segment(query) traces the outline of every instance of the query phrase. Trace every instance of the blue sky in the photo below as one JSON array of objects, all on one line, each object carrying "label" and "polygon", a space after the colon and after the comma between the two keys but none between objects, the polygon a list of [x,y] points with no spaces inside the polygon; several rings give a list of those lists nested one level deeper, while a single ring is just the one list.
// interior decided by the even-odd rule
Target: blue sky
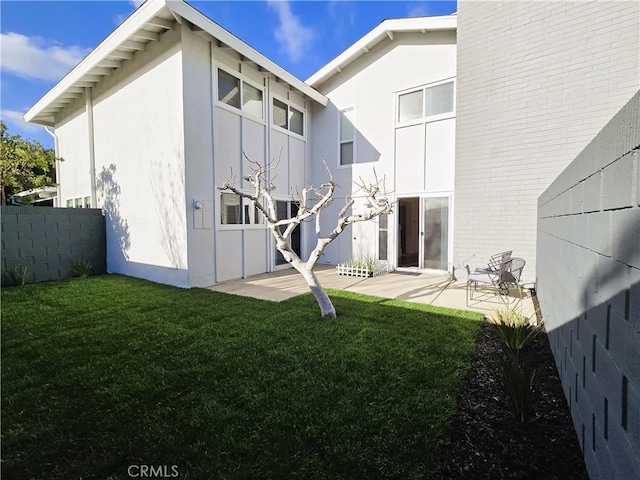
[{"label": "blue sky", "polygon": [[[45,146],[52,147],[52,139],[41,126],[26,124],[20,117],[140,5],[140,1],[13,1],[1,0],[0,5],[0,67],[0,116],[11,132],[42,142]],[[456,10],[456,1],[269,1],[188,1],[191,5],[303,81],[385,19],[450,14]]]}]

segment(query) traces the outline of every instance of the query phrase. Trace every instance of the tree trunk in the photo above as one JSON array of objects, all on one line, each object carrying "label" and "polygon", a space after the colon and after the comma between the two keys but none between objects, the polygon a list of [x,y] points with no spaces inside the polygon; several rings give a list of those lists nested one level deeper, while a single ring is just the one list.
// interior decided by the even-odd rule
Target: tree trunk
[{"label": "tree trunk", "polygon": [[291,262],[295,269],[303,276],[315,298],[321,310],[321,319],[327,319],[336,318],[336,311],[330,299],[319,282],[314,272],[303,261],[296,261]]}]

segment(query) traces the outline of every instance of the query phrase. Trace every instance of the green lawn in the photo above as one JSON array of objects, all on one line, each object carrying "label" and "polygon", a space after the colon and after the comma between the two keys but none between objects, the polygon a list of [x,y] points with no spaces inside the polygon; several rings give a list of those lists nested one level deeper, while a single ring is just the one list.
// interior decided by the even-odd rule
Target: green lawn
[{"label": "green lawn", "polygon": [[198,289],[184,290],[119,276],[102,276],[2,289],[2,477],[9,479],[126,479],[129,465],[176,466],[180,479],[328,479],[439,478],[441,445],[447,441],[447,426],[455,410],[455,397],[473,350],[482,315],[335,291],[330,292],[339,316],[334,320],[320,322],[318,306],[309,294],[279,304]]}]

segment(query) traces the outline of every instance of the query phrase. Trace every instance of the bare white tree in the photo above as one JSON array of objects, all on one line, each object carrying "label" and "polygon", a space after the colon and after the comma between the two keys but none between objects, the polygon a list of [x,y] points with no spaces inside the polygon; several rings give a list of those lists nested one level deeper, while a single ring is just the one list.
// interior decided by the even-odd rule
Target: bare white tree
[{"label": "bare white tree", "polygon": [[[335,307],[319,282],[313,270],[324,249],[343,232],[348,225],[358,222],[368,221],[379,215],[391,213],[392,205],[384,188],[384,179],[379,180],[374,170],[374,183],[366,183],[362,178],[355,183],[362,195],[367,199],[368,205],[366,211],[355,214],[351,212],[354,201],[352,196],[347,197],[345,205],[339,210],[335,228],[327,234],[323,234],[321,230],[320,217],[323,210],[332,203],[335,190],[337,186],[326,163],[323,158],[329,180],[317,187],[310,185],[297,192],[298,213],[290,218],[279,219],[277,215],[276,202],[272,196],[275,186],[269,176],[270,171],[275,169],[276,165],[270,165],[266,168],[244,155],[252,166],[252,173],[243,178],[251,185],[251,194],[234,186],[233,173],[225,183],[217,188],[221,191],[228,191],[251,201],[264,217],[267,225],[276,240],[276,247],[286,260],[303,276],[319,305],[323,319],[336,317]],[[291,233],[304,221],[310,220],[315,216],[316,245],[305,262],[292,248],[290,242]]]}]

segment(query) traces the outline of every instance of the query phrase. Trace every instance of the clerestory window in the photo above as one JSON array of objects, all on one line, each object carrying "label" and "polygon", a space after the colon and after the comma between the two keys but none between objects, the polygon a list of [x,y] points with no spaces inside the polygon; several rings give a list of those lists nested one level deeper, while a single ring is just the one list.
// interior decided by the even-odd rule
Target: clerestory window
[{"label": "clerestory window", "polygon": [[437,120],[454,112],[454,81],[449,81],[441,84],[428,86],[412,91],[398,95],[397,116],[397,123],[402,124],[423,121]]},{"label": "clerestory window", "polygon": [[305,129],[304,124],[304,112],[287,103],[276,98],[273,98],[272,109],[272,124],[281,128],[297,134],[297,135],[304,136]]},{"label": "clerestory window", "polygon": [[232,107],[240,110],[252,116],[260,119],[264,119],[264,112],[263,91],[259,88],[247,82],[224,70],[218,68],[218,101]]}]

